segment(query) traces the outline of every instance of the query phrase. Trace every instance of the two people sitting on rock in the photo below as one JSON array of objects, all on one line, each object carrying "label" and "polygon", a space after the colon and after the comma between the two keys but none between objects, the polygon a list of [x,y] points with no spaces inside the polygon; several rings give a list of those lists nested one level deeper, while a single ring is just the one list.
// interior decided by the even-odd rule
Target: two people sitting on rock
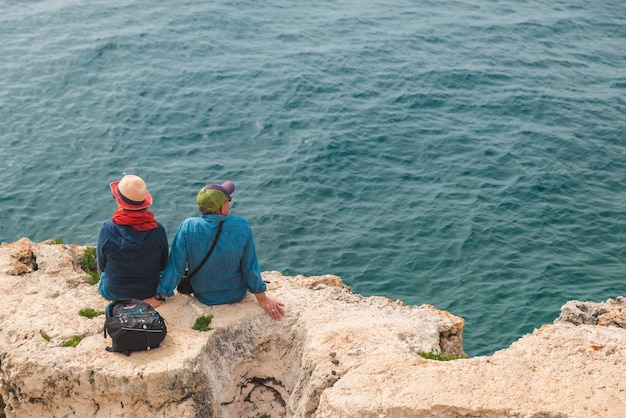
[{"label": "two people sitting on rock", "polygon": [[[111,189],[118,204],[118,209],[110,221],[105,222],[101,231],[97,249],[98,267],[101,272],[100,293],[107,299],[131,298],[144,299],[154,307],[158,307],[168,297],[174,296],[174,291],[179,285],[186,268],[193,271],[196,267],[200,267],[190,280],[191,291],[200,302],[207,305],[227,304],[240,301],[248,291],[253,294],[261,307],[275,320],[281,320],[285,313],[283,303],[267,296],[265,284],[262,279],[251,229],[246,219],[238,216],[228,216],[235,185],[229,181],[222,184],[210,184],[202,188],[197,195],[196,200],[201,216],[186,219],[178,227],[168,256],[165,230],[147,209],[153,202],[143,180],[136,176],[125,176],[122,180],[111,184]],[[163,241],[165,245],[165,259],[163,255]],[[213,251],[209,252],[215,241]]]}]

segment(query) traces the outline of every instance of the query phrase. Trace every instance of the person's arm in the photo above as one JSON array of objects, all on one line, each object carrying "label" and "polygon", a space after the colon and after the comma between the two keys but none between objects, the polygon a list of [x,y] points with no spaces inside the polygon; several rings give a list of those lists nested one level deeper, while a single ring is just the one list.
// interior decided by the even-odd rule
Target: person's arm
[{"label": "person's arm", "polygon": [[254,294],[260,306],[275,320],[281,320],[285,313],[283,303],[267,296],[266,291],[266,286],[262,279],[256,255],[254,242],[251,230],[250,229],[249,237],[243,251],[241,263],[241,269],[245,276],[249,291]]},{"label": "person's arm", "polygon": [[284,308],[284,304],[277,300],[271,298],[267,296],[265,292],[254,294],[259,304],[273,319],[277,320],[281,320],[285,313]]},{"label": "person's arm", "polygon": [[169,248],[168,244],[167,235],[165,229],[166,228],[161,227],[161,235],[160,239],[161,243],[160,244],[161,248],[160,265],[160,269],[162,272],[166,268],[168,261]]},{"label": "person's arm", "polygon": [[103,250],[106,240],[105,238],[106,234],[104,231],[104,225],[100,231],[97,245],[96,250],[96,258],[98,270],[101,274],[104,270],[106,265],[106,257]]},{"label": "person's arm", "polygon": [[145,299],[144,300],[145,302],[149,304],[154,308],[156,308],[160,306],[165,300],[165,298],[161,295],[157,293],[155,296]]},{"label": "person's arm", "polygon": [[257,257],[256,255],[256,251],[251,229],[248,229],[247,239],[243,248],[240,264],[240,269],[246,282],[249,291],[254,294],[262,293],[266,291],[266,286],[262,279]]},{"label": "person's arm", "polygon": [[[161,251],[160,258],[160,267],[161,281],[167,265],[168,259],[168,244],[166,232],[164,227],[159,223],[159,243],[158,245]],[[162,304],[165,300],[165,296],[159,293],[158,289],[154,296],[144,299],[144,301],[151,305],[154,308],[156,308]]]},{"label": "person's arm", "polygon": [[174,291],[180,282],[182,275],[187,264],[187,250],[185,244],[185,234],[183,224],[181,224],[178,229],[173,240],[167,264],[167,266],[164,271],[160,282],[155,293],[165,296],[170,297],[174,295]]}]

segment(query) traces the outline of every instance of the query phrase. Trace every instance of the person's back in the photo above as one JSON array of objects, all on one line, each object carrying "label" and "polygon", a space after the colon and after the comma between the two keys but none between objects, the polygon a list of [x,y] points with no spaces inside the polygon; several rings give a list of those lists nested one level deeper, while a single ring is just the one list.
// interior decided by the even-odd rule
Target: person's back
[{"label": "person's back", "polygon": [[101,275],[99,290],[103,297],[112,300],[128,298],[149,299],[155,295],[161,272],[166,266],[168,254],[168,244],[165,228],[156,221],[152,212],[147,210],[152,203],[152,198],[145,186],[143,180],[136,176],[128,175],[118,182],[110,183],[111,191],[119,206],[111,220],[106,221],[100,231],[97,247],[97,262]]},{"label": "person's back", "polygon": [[[219,223],[222,222],[222,231],[213,252],[202,268],[191,279],[194,295],[201,302],[208,305],[212,305],[236,302],[242,299],[248,290],[252,293],[264,292],[266,289],[261,277],[251,230],[247,220],[241,217],[228,217],[217,214],[208,214],[201,217],[190,218],[181,223],[172,244],[171,263],[164,274],[171,274],[180,277],[187,264],[191,267],[198,266],[209,250],[215,238]],[[186,248],[186,258],[181,253],[181,248]]]},{"label": "person's back", "polygon": [[204,260],[216,238],[221,223],[222,228],[212,253],[191,280],[191,285],[194,296],[203,304],[212,305],[237,302],[243,298],[248,290],[253,293],[262,307],[275,319],[281,319],[284,314],[282,303],[266,296],[266,286],[262,279],[258,263],[252,232],[247,220],[243,217],[229,216],[231,196],[235,188],[233,182],[227,182],[221,185],[211,184],[206,186],[198,193],[197,202],[202,216],[187,219],[181,223],[174,237],[167,266],[156,292],[162,296],[173,296],[185,269],[192,271]]},{"label": "person's back", "polygon": [[101,286],[103,295],[110,300],[128,298],[145,299],[153,296],[156,292],[156,288],[160,280],[160,273],[166,267],[168,250],[166,233],[164,227],[158,223],[157,228],[147,231],[138,231],[128,225],[118,225],[110,220],[105,222],[102,228],[98,244],[98,261],[104,275]]}]

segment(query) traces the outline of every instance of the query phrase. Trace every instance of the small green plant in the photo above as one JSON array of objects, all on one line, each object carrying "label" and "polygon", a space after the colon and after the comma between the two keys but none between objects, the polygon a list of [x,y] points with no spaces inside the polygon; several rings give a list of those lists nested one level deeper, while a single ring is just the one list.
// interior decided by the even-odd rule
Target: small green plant
[{"label": "small green plant", "polygon": [[102,315],[106,312],[100,311],[98,311],[91,308],[80,309],[79,314],[81,316],[83,316],[88,318],[91,319],[97,316]]},{"label": "small green plant", "polygon": [[82,337],[80,336],[74,336],[70,339],[63,343],[63,347],[75,347],[79,344],[82,339]]},{"label": "small green plant", "polygon": [[40,334],[46,341],[50,341],[51,339],[51,337],[44,331],[42,330],[41,329]]},{"label": "small green plant", "polygon": [[432,360],[445,361],[456,360],[466,358],[466,356],[460,355],[455,355],[433,349],[428,352],[423,352],[419,353],[423,358]]},{"label": "small green plant", "polygon": [[208,331],[212,329],[210,326],[211,322],[213,318],[213,315],[202,315],[196,319],[193,329],[201,332]]},{"label": "small green plant", "polygon": [[59,245],[64,243],[63,239],[61,238],[55,238],[54,240],[54,244],[59,244]]},{"label": "small green plant", "polygon": [[98,283],[100,279],[100,275],[97,269],[97,265],[96,250],[94,247],[87,247],[82,258],[81,265],[82,268],[91,278],[89,282],[90,284],[94,285]]}]

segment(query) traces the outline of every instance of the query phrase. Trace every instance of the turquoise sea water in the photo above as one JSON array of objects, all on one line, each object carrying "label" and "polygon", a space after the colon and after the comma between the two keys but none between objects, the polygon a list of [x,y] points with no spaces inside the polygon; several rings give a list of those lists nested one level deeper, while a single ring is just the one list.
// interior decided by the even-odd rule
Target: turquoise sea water
[{"label": "turquoise sea water", "polygon": [[128,172],[144,177],[155,199],[154,211],[172,238],[179,221],[196,214],[194,196],[204,183],[231,180],[237,184],[233,212],[251,220],[262,269],[302,275],[337,274],[358,294],[386,296],[410,304],[431,304],[465,318],[465,349],[470,356],[490,354],[557,317],[562,304],[573,299],[600,301],[626,294],[626,1],[493,0],[264,2],[244,1],[0,1],[0,241],[11,242],[25,236],[35,241],[61,237],[66,242],[94,245],[101,225],[115,209],[107,184]]}]

